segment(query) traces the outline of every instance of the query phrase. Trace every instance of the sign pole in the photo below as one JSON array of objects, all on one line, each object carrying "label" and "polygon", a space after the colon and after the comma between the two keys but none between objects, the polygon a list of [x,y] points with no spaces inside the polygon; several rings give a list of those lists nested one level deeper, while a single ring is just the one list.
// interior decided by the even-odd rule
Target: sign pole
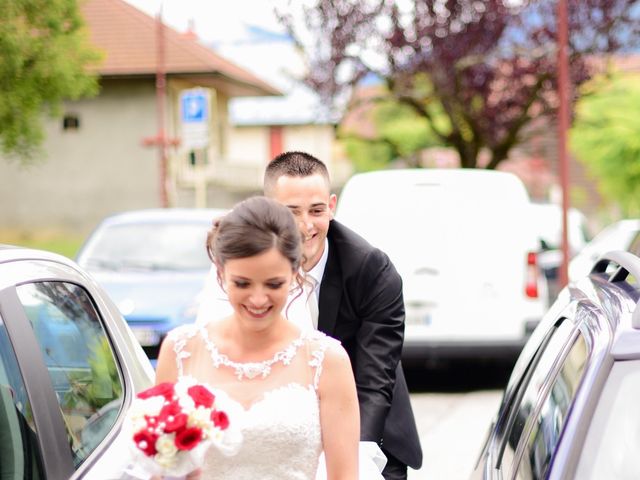
[{"label": "sign pole", "polygon": [[558,30],[557,47],[559,111],[558,122],[559,173],[562,193],[562,240],[561,244],[562,254],[562,260],[560,272],[560,289],[568,284],[568,269],[569,253],[568,230],[569,188],[569,175],[567,145],[567,132],[569,128],[569,72],[567,51],[568,47],[568,14],[566,0],[558,0],[557,9],[557,26]]},{"label": "sign pole", "polygon": [[162,20],[162,9],[160,9],[157,18],[157,52],[156,75],[156,100],[157,106],[159,169],[160,198],[161,206],[166,209],[169,205],[167,189],[167,161],[166,146],[165,123],[165,111],[166,79],[164,63],[165,59],[164,40],[164,28]]}]

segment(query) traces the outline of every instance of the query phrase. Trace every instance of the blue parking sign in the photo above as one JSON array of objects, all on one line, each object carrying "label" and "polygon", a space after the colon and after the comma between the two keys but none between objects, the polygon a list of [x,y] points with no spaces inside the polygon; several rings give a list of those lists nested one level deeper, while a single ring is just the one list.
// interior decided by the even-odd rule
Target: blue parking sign
[{"label": "blue parking sign", "polygon": [[208,105],[207,98],[204,92],[196,91],[187,91],[182,94],[181,105],[182,103],[182,121],[185,123],[198,123],[205,122],[208,118],[207,111],[208,113]]}]

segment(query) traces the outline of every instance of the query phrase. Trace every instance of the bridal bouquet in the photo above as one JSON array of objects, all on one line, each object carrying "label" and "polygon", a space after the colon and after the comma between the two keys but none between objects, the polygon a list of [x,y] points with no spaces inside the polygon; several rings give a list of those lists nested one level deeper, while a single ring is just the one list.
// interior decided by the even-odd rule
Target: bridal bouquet
[{"label": "bridal bouquet", "polygon": [[174,383],[165,382],[143,391],[138,394],[127,414],[125,426],[129,439],[134,462],[150,475],[183,476],[202,466],[206,452],[212,445],[226,455],[234,455],[239,448],[242,440],[240,430],[234,424],[229,412],[210,389],[187,376]]}]

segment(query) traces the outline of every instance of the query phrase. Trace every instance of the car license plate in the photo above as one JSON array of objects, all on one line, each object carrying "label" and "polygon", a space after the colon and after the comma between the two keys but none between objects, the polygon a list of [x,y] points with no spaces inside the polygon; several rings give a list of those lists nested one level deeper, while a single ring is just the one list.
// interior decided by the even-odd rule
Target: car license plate
[{"label": "car license plate", "polygon": [[135,337],[142,346],[154,346],[158,344],[160,339],[160,335],[155,331],[149,328],[132,328],[132,331]]},{"label": "car license plate", "polygon": [[412,325],[427,326],[431,325],[432,321],[432,317],[431,313],[427,312],[417,312],[411,313],[406,315],[406,325]]}]

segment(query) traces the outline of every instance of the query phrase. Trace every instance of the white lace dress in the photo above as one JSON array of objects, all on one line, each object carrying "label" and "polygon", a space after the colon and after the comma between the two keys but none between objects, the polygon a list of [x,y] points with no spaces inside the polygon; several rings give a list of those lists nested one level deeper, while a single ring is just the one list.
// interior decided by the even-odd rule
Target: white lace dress
[{"label": "white lace dress", "polygon": [[295,341],[266,361],[254,363],[236,363],[220,352],[226,350],[210,339],[205,325],[190,325],[175,330],[170,334],[173,341],[179,375],[193,377],[200,382],[213,386],[214,393],[228,399],[229,405],[233,405],[243,434],[243,442],[238,454],[230,457],[224,456],[213,447],[207,454],[202,478],[210,480],[223,479],[246,480],[315,480],[322,446],[319,405],[317,391],[325,351],[335,340],[318,331],[303,332]]}]

